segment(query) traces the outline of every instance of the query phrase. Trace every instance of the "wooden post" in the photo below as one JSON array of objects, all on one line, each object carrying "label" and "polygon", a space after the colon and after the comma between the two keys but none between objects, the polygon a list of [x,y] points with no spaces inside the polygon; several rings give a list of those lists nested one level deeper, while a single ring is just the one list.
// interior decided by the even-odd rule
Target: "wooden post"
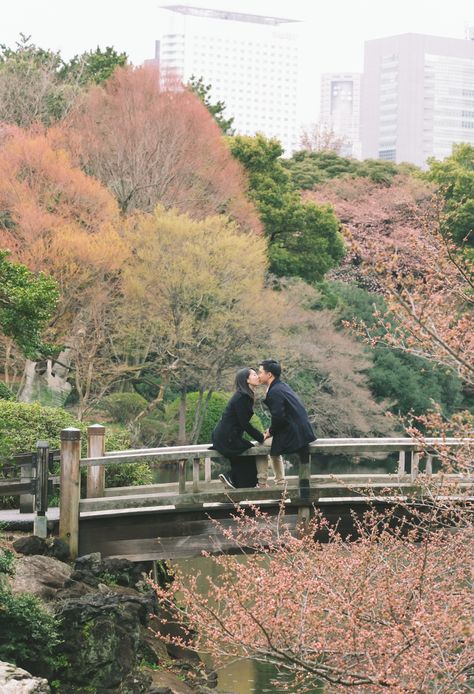
[{"label": "wooden post", "polygon": [[419,462],[420,456],[419,452],[414,451],[412,452],[411,473],[411,480],[414,481],[418,477],[419,471]]},{"label": "wooden post", "polygon": [[[33,494],[29,493],[24,493],[20,495],[20,513],[32,513],[34,510],[34,498]],[[21,482],[30,482],[34,477],[33,473],[34,471],[32,456],[27,463],[21,464],[20,469],[20,478]]]},{"label": "wooden post", "polygon": [[60,511],[59,534],[61,539],[69,546],[70,558],[74,559],[78,556],[79,533],[80,474],[80,430],[75,428],[68,428],[61,431],[60,469]]},{"label": "wooden post", "polygon": [[210,457],[206,457],[204,461],[204,478],[206,483],[210,483],[212,474],[211,467],[211,459]]},{"label": "wooden post", "polygon": [[199,458],[194,458],[193,461],[193,493],[198,493],[199,491],[199,480],[200,466],[200,462]]},{"label": "wooden post", "polygon": [[426,475],[432,475],[432,467],[433,455],[429,454],[427,457],[426,465],[425,470]]},{"label": "wooden post", "polygon": [[308,450],[308,454],[303,458],[305,459],[300,458],[299,465],[299,496],[301,501],[308,501],[308,506],[302,505],[298,507],[298,522],[302,524],[302,533],[309,520],[311,512],[311,508],[309,503],[310,493],[311,461],[311,454]]},{"label": "wooden post", "polygon": [[[104,496],[105,482],[105,467],[101,464],[87,467],[87,490],[86,494],[87,498],[96,498]],[[88,436],[88,458],[104,457],[105,453],[105,427],[98,424],[88,426],[87,432]]]},{"label": "wooden post", "polygon": [[38,441],[36,445],[37,452],[36,457],[37,464],[36,467],[36,485],[35,504],[34,535],[43,538],[47,538],[47,523],[46,512],[48,508],[48,484],[49,462],[49,445],[47,441]]},{"label": "wooden post", "polygon": [[310,492],[311,458],[309,453],[308,458],[308,462],[299,462],[299,495],[301,500],[309,500]]},{"label": "wooden post", "polygon": [[179,460],[178,481],[178,493],[183,495],[186,491],[186,466],[187,460]]},{"label": "wooden post", "polygon": [[399,451],[398,473],[399,476],[402,476],[406,474],[405,465],[405,460],[406,456],[405,455],[405,451]]}]

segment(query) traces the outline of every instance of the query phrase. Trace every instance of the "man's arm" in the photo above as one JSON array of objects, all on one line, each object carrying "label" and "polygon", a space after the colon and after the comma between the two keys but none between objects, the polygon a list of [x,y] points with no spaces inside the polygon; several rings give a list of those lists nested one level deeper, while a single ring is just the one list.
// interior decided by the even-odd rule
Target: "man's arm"
[{"label": "man's arm", "polygon": [[271,414],[271,424],[269,428],[269,432],[272,436],[286,427],[287,421],[284,395],[280,390],[276,390],[267,394],[266,402]]}]

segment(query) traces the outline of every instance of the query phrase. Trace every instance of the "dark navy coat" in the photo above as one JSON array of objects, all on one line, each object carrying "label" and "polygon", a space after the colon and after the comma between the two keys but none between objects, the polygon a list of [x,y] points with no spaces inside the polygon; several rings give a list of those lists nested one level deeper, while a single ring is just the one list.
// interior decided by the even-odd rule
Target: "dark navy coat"
[{"label": "dark navy coat", "polygon": [[297,451],[306,446],[316,438],[306,411],[301,401],[294,391],[285,383],[276,378],[270,386],[264,402],[270,411],[271,417],[271,423],[269,430],[273,438],[271,449],[271,455],[289,454]]},{"label": "dark navy coat", "polygon": [[252,443],[242,437],[244,432],[248,433],[252,438],[263,443],[263,434],[250,424],[250,420],[253,414],[253,399],[248,395],[238,390],[231,398],[226,407],[219,422],[214,429],[212,436],[213,448],[217,450],[226,457],[238,456],[246,450],[252,447]]}]

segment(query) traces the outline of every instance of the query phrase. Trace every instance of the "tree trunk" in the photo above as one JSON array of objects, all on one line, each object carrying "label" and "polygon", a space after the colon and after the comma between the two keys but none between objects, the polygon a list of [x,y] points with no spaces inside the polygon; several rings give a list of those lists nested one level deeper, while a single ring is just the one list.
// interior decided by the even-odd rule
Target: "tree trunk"
[{"label": "tree trunk", "polygon": [[178,444],[183,445],[187,443],[186,434],[186,413],[187,395],[187,391],[186,386],[183,386],[180,396],[179,412],[178,439]]}]

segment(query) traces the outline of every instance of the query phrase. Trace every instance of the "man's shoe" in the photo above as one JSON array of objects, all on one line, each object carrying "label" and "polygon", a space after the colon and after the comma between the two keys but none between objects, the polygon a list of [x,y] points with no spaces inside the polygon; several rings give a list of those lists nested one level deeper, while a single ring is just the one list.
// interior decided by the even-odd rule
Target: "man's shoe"
[{"label": "man's shoe", "polygon": [[236,488],[233,482],[229,476],[225,474],[221,473],[218,477],[227,487],[234,489]]}]

